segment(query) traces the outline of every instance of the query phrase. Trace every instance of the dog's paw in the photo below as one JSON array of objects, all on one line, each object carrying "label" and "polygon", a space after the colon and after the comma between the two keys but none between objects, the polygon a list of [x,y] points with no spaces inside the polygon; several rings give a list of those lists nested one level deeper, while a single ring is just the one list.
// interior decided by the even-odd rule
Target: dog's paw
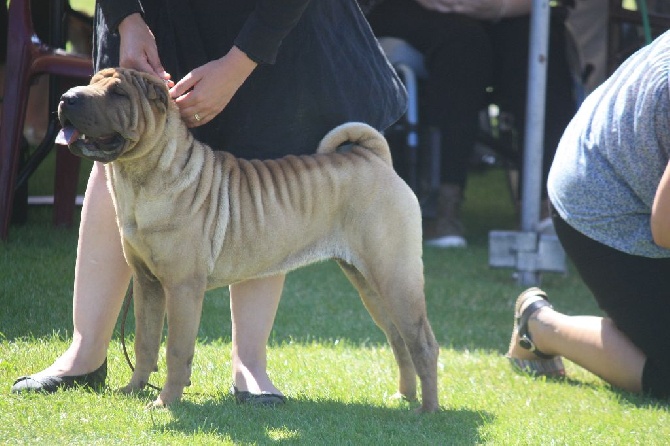
[{"label": "dog's paw", "polygon": [[410,395],[412,394],[406,394],[399,392],[397,392],[390,397],[391,400],[401,400],[411,402],[416,402],[417,400],[416,394]]},{"label": "dog's paw", "polygon": [[167,406],[167,404],[162,400],[160,396],[154,401],[149,403],[145,408],[145,409],[150,410],[160,409],[168,407]]},{"label": "dog's paw", "polygon": [[124,394],[131,394],[137,392],[141,390],[145,387],[146,383],[134,384],[132,381],[125,386],[120,388],[119,391],[120,392]]},{"label": "dog's paw", "polygon": [[128,395],[129,395],[136,391],[130,386],[126,385],[128,386],[121,387],[118,391],[123,394]]},{"label": "dog's paw", "polygon": [[441,408],[436,404],[422,404],[421,406],[415,409],[415,412],[419,414],[432,413],[438,412]]},{"label": "dog's paw", "polygon": [[162,390],[156,400],[152,404],[156,407],[164,407],[177,402],[181,400],[183,390],[182,386],[176,389],[170,389],[167,384]]}]

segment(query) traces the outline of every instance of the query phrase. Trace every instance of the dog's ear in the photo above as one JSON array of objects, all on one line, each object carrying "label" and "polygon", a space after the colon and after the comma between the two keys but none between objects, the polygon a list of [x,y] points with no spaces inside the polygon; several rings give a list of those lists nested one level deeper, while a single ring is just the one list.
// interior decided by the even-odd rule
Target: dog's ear
[{"label": "dog's ear", "polygon": [[92,76],[91,81],[90,79],[90,84],[94,84],[102,79],[106,78],[107,77],[113,77],[116,72],[117,71],[113,68],[107,68],[101,70]]},{"label": "dog's ear", "polygon": [[146,78],[146,91],[147,99],[151,101],[161,112],[166,112],[170,98],[169,93],[166,86],[162,81],[158,81],[154,79]]}]

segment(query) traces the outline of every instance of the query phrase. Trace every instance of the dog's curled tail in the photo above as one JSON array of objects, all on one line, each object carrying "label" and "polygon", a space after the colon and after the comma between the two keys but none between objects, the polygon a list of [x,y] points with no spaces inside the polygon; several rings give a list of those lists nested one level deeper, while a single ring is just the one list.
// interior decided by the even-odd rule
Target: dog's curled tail
[{"label": "dog's curled tail", "polygon": [[334,152],[342,145],[348,142],[359,145],[373,152],[388,164],[392,166],[392,160],[389,146],[387,141],[381,133],[369,125],[361,122],[349,122],[338,126],[326,134],[326,135],[321,141],[317,149],[317,153],[327,153]]}]

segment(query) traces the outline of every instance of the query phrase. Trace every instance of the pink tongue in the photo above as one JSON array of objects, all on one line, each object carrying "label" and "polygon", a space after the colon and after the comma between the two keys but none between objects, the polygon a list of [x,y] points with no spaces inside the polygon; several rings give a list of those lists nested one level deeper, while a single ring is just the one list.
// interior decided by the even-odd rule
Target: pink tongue
[{"label": "pink tongue", "polygon": [[73,127],[69,126],[60,130],[56,138],[55,143],[62,145],[69,145],[75,141],[80,135],[79,131]]}]

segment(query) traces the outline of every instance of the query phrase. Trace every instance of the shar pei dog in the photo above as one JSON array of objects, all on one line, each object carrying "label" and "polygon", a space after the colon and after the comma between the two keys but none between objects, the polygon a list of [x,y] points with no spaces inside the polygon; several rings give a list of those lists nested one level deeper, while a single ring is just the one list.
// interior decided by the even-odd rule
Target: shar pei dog
[{"label": "shar pei dog", "polygon": [[142,389],[156,368],[164,321],[167,315],[167,381],[153,404],[160,407],[179,400],[188,385],[205,291],[245,280],[286,272],[325,259],[335,259],[359,293],[368,312],[387,337],[399,368],[399,396],[415,401],[419,375],[422,400],[418,412],[438,411],[437,369],[438,347],[426,313],[422,256],[421,212],[415,195],[393,169],[388,145],[382,134],[362,123],[346,123],[327,133],[313,155],[285,157],[266,161],[240,159],[224,151],[215,151],[195,138],[182,120],[165,84],[155,76],[127,69],[106,69],[95,75],[89,85],[72,88],[63,95],[57,109],[65,141],[74,154],[104,163],[126,260],[132,269],[136,324],[136,366],[129,383],[121,390],[130,392]]}]

